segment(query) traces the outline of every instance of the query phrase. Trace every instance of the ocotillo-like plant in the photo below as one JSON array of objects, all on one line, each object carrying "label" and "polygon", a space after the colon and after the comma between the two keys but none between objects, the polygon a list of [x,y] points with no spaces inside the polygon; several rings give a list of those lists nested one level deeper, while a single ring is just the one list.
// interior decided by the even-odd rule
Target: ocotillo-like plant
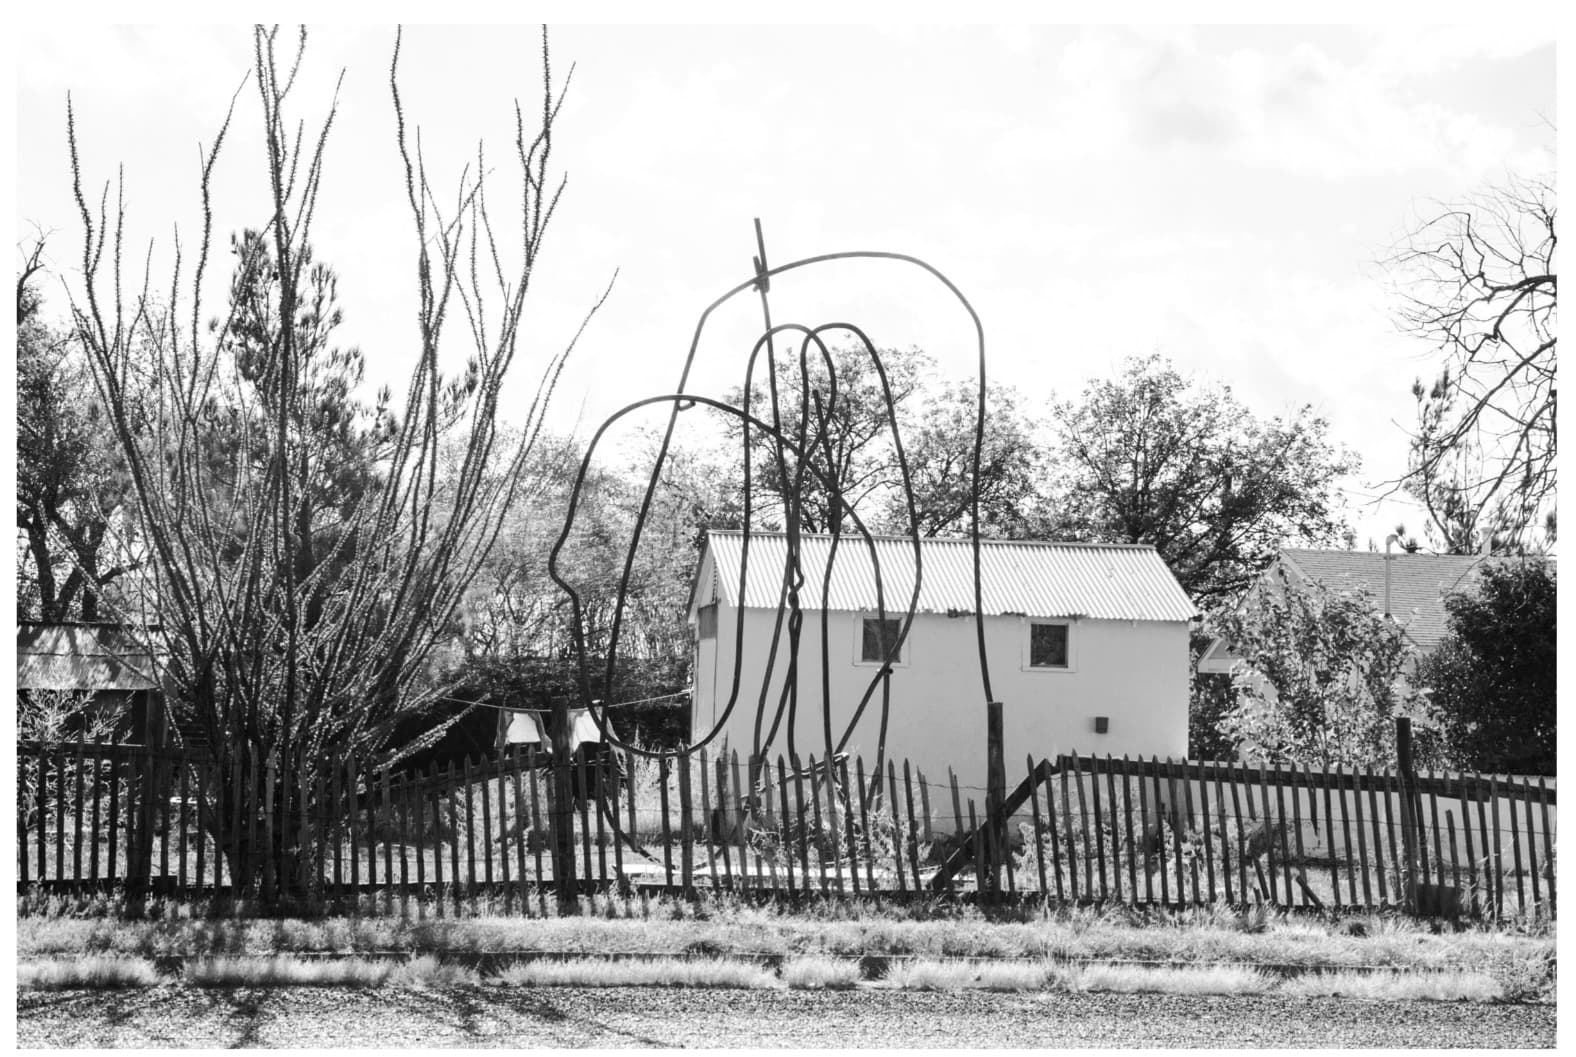
[{"label": "ocotillo-like plant", "polygon": [[[542,364],[534,397],[504,438],[498,418],[501,386],[517,355],[525,302],[564,183],[550,167],[554,126],[567,84],[555,88],[542,33],[543,95],[535,134],[515,106],[520,215],[512,238],[490,217],[482,148],[446,205],[430,183],[418,136],[408,135],[398,78],[400,45],[396,36],[389,77],[397,139],[414,236],[419,356],[402,399],[384,396],[378,411],[349,426],[335,418],[355,402],[326,400],[325,276],[311,265],[310,242],[338,96],[313,134],[286,113],[307,40],[302,29],[293,48],[280,47],[277,29],[255,29],[253,79],[264,137],[270,209],[246,220],[228,304],[207,325],[202,296],[215,228],[214,169],[242,93],[238,90],[213,145],[203,153],[200,188],[203,222],[194,261],[177,250],[172,274],[160,283],[145,271],[137,294],[122,284],[123,197],[92,205],[83,185],[73,114],[67,114],[75,190],[84,232],[82,289],[73,295],[75,324],[128,464],[149,562],[146,616],[158,626],[156,648],[168,655],[166,686],[175,710],[213,746],[214,797],[204,808],[204,821],[242,884],[271,874],[284,892],[318,878],[318,840],[301,840],[307,821],[331,814],[318,797],[348,762],[384,764],[393,725],[446,692],[424,675],[512,500],[573,341]],[[321,497],[336,454],[333,435],[365,458],[358,487],[329,504]],[[440,361],[454,334],[465,347],[463,370],[446,374]],[[261,816],[267,853],[242,839]],[[275,781],[257,781],[258,769],[272,766]]]}]

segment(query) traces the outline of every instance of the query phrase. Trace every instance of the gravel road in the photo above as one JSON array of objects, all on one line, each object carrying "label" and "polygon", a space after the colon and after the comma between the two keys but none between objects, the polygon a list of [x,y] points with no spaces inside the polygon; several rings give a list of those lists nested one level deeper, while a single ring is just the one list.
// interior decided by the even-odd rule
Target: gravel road
[{"label": "gravel road", "polygon": [[441,1046],[842,1048],[849,1047],[1395,1047],[1552,1048],[1555,1043],[1555,1006],[1159,995],[886,991],[826,992],[617,988],[459,988],[440,991],[318,988],[233,989],[168,987],[117,991],[20,992],[17,999],[17,1043],[23,1047],[416,1047]]}]

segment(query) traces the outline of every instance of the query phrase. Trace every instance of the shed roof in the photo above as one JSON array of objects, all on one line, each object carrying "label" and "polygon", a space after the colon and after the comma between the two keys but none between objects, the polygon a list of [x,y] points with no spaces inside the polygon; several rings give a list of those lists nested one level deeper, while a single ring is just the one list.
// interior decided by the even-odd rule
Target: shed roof
[{"label": "shed roof", "polygon": [[[1019,614],[1032,616],[1188,622],[1196,616],[1196,608],[1152,546],[981,540],[982,610],[986,615]],[[860,535],[841,536],[824,604],[826,609],[858,611],[877,609],[876,572],[879,568],[884,606],[890,612],[905,612],[914,583],[914,540],[906,537],[874,537],[869,545]],[[974,611],[973,549],[969,539],[921,539],[920,544],[920,588],[916,608],[918,612]],[[749,544],[749,574],[742,600],[747,607],[776,608],[789,558],[786,534],[752,531]],[[708,530],[707,554],[712,560],[718,598],[737,606],[744,537],[742,530]],[[833,548],[830,535],[801,535],[799,561],[805,577],[799,600],[804,608],[822,608],[822,583]]]},{"label": "shed roof", "polygon": [[17,644],[17,690],[55,690],[84,691],[157,689],[158,661],[130,629],[117,624],[58,624],[30,623],[19,625]]}]

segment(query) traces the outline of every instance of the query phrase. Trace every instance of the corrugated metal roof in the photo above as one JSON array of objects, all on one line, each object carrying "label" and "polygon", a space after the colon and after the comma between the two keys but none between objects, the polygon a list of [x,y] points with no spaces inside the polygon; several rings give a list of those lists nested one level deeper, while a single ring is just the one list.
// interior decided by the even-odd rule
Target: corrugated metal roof
[{"label": "corrugated metal roof", "polygon": [[[987,615],[1020,614],[1032,616],[1177,621],[1191,620],[1198,611],[1152,546],[981,540],[982,608]],[[876,568],[880,570],[883,601],[888,611],[904,612],[914,584],[914,547],[911,538],[874,537],[875,563],[864,537],[846,534],[839,541],[824,608],[835,610],[872,610],[877,607]],[[968,539],[921,539],[918,612],[974,611],[972,544]],[[751,532],[745,606],[776,608],[789,555],[786,534]],[[708,543],[715,565],[719,597],[736,606],[744,537],[740,530],[709,530]],[[799,558],[805,581],[799,595],[803,608],[822,608],[822,583],[832,547],[830,535],[803,535]]]},{"label": "corrugated metal roof", "polygon": [[157,689],[157,662],[127,629],[116,625],[96,624],[32,624],[19,626],[17,650],[17,690],[59,690],[80,691]]}]

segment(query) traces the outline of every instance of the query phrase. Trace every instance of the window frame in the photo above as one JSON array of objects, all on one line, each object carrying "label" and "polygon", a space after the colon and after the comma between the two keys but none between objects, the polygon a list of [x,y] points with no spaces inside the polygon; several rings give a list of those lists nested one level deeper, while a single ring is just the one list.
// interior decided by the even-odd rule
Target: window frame
[{"label": "window frame", "polygon": [[916,622],[910,622],[907,634],[899,647],[898,655],[889,662],[863,659],[864,632],[865,622],[883,619],[894,624],[901,631],[904,615],[889,615],[883,618],[873,611],[856,611],[853,626],[853,664],[858,667],[879,668],[888,663],[892,669],[909,668]]},{"label": "window frame", "polygon": [[[1027,673],[1052,674],[1077,673],[1077,621],[1069,618],[1023,618],[1021,640],[1021,670]],[[1065,628],[1067,640],[1066,657],[1067,663],[1061,666],[1031,664],[1033,628],[1037,626],[1057,626]]]}]

